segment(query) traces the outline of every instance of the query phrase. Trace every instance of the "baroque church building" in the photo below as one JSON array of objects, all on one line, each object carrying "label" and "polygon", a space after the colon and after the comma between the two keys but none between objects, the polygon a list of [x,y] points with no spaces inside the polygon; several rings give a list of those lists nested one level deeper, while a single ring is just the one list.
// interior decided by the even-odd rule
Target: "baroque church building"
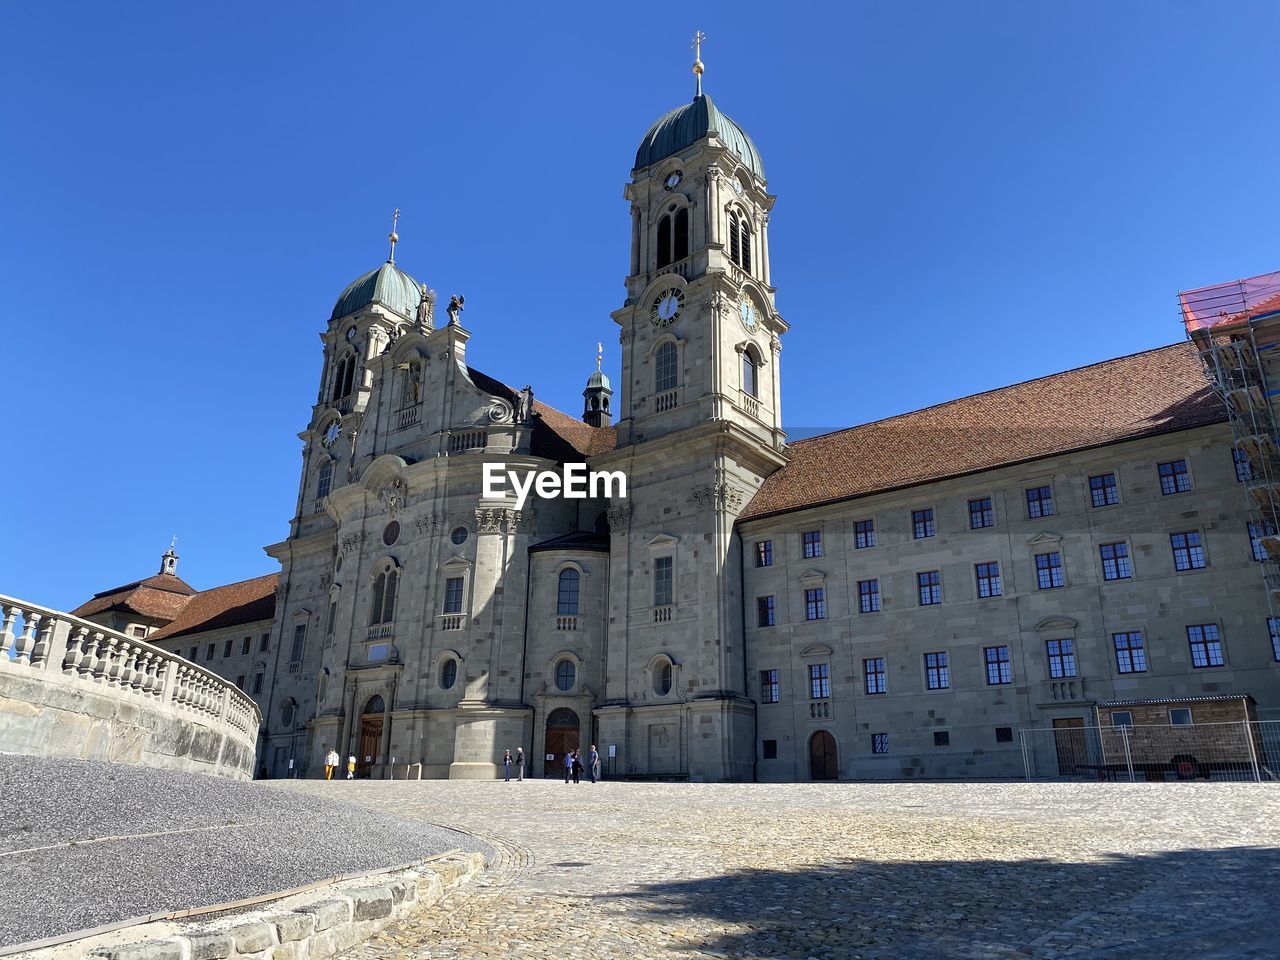
[{"label": "baroque church building", "polygon": [[[343,290],[325,327],[317,393],[302,432],[303,467],[288,538],[267,548],[280,573],[199,593],[177,578],[173,550],[156,577],[100,594],[79,610],[196,661],[247,689],[264,712],[259,765],[265,776],[319,775],[327,751],[356,756],[363,776],[495,778],[504,750],[524,747],[532,775],[559,773],[566,750],[598,744],[606,774],[736,781],[1023,775],[1023,757],[1013,730],[1107,723],[1101,707],[1124,700],[1243,703],[1261,717],[1280,717],[1279,652],[1225,413],[1191,344],[1183,342],[790,444],[781,429],[781,346],[789,327],[776,310],[769,255],[771,193],[753,140],[700,91],[654,124],[642,138],[625,192],[631,207],[629,277],[616,311],[622,362],[617,387],[598,369],[587,382],[581,418],[564,414],[472,367],[462,297],[441,310],[430,292],[390,259]],[[558,471],[569,462],[626,474],[626,498],[486,497],[483,465],[498,462],[515,471]]]}]

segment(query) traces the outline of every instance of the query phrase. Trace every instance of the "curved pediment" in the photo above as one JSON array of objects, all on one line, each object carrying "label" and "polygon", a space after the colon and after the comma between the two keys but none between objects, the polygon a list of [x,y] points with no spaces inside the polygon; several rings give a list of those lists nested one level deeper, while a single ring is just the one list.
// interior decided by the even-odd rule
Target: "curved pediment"
[{"label": "curved pediment", "polygon": [[1038,622],[1035,629],[1038,631],[1075,631],[1078,626],[1078,622],[1072,618],[1059,616],[1057,617],[1050,617]]},{"label": "curved pediment", "polygon": [[809,646],[800,652],[799,656],[804,658],[833,655],[833,649],[825,644],[817,643]]}]

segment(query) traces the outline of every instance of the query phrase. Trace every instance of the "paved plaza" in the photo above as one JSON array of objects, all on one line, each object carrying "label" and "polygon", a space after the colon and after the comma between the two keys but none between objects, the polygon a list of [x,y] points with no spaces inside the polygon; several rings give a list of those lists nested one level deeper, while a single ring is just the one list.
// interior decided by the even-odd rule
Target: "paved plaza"
[{"label": "paved plaza", "polygon": [[345,955],[350,960],[541,958],[969,958],[1275,958],[1274,910],[1280,899],[1280,791],[1266,784],[723,784],[406,781],[341,783],[289,781],[276,788],[340,796],[380,812],[457,828],[485,839],[500,853],[487,876],[420,919],[398,925]]}]

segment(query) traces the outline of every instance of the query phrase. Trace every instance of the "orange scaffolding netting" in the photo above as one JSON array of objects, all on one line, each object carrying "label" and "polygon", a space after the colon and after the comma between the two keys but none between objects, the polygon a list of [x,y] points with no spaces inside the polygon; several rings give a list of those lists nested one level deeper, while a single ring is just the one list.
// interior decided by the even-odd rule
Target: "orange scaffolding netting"
[{"label": "orange scaffolding netting", "polygon": [[1245,322],[1267,314],[1280,313],[1280,271],[1208,286],[1179,293],[1179,301],[1184,323],[1188,334],[1216,327]]}]

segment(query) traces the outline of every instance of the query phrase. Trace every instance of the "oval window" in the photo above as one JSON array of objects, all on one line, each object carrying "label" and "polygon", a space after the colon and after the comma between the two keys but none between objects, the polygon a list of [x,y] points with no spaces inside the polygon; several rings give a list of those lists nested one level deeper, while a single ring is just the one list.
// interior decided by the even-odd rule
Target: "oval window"
[{"label": "oval window", "polygon": [[394,545],[397,541],[401,530],[399,522],[393,520],[386,525],[384,529],[383,536],[384,544],[388,546]]},{"label": "oval window", "polygon": [[467,528],[463,526],[455,527],[451,534],[451,541],[456,545],[460,545],[466,542],[470,533]]},{"label": "oval window", "polygon": [[457,676],[457,661],[453,659],[448,659],[441,665],[439,681],[442,689],[451,689],[456,682]]},{"label": "oval window", "polygon": [[295,713],[295,706],[293,700],[286,700],[281,707],[281,722],[283,727],[290,727],[293,725]]},{"label": "oval window", "polygon": [[664,661],[655,667],[654,676],[654,688],[656,693],[661,696],[669,694],[673,685],[673,665],[668,661]]},{"label": "oval window", "polygon": [[559,690],[567,691],[573,688],[576,677],[576,668],[574,662],[570,660],[561,660],[556,667],[556,685]]}]

